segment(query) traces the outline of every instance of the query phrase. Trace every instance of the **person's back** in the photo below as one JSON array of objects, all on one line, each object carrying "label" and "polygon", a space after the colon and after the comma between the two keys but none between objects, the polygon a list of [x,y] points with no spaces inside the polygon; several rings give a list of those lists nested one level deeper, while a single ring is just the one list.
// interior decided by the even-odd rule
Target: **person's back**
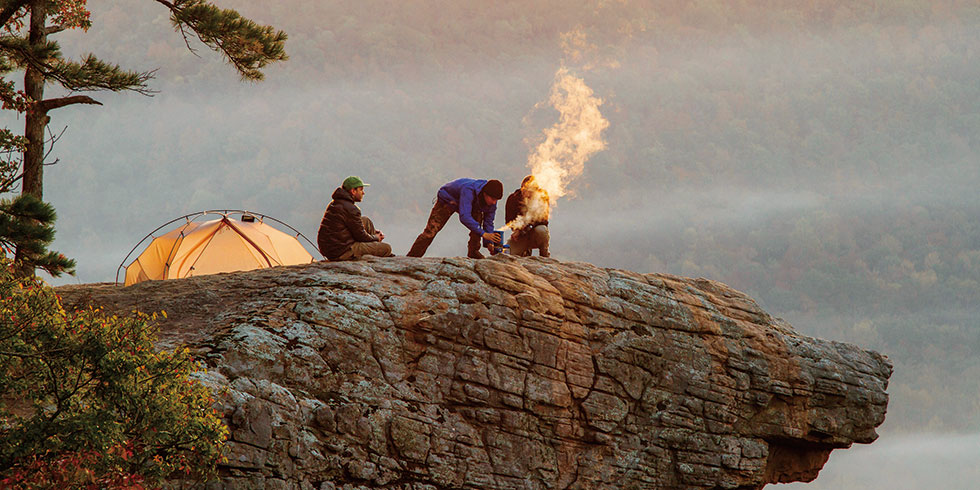
[{"label": "person's back", "polygon": [[[349,192],[340,186],[332,193],[332,199],[325,210],[318,233],[317,242],[321,254],[329,259],[334,260],[347,251],[354,242],[354,237],[348,226],[348,222],[360,219],[361,214]],[[360,236],[363,242],[366,236]]]},{"label": "person's back", "polygon": [[[445,184],[440,188],[437,194],[438,199],[457,208],[462,205],[461,196],[471,194],[475,197],[485,185],[488,181],[484,180],[467,178],[460,178]],[[473,205],[472,201],[466,204]],[[481,208],[486,206],[480,205]]]},{"label": "person's back", "polygon": [[526,212],[526,207],[520,187],[508,196],[505,206],[505,218],[507,225],[514,221],[520,216],[523,216]]}]

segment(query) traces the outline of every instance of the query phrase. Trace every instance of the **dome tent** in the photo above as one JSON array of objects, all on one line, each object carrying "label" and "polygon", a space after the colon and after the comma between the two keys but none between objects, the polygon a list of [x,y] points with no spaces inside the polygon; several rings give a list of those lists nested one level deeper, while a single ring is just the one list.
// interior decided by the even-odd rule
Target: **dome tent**
[{"label": "dome tent", "polygon": [[[242,271],[284,265],[292,265],[313,262],[313,258],[296,238],[301,236],[309,243],[308,239],[290,226],[274,218],[239,210],[211,211],[195,213],[178,218],[159,227],[141,240],[130,252],[117,271],[117,282],[120,271],[133,251],[149,238],[154,238],[143,252],[125,268],[126,272],[124,285],[128,286],[146,280],[175,279],[224,272]],[[182,225],[162,235],[154,237],[154,233],[182,219],[187,221]],[[275,222],[297,233],[292,236],[265,223],[267,219]],[[216,214],[219,218],[206,221],[195,220]],[[240,218],[236,219],[231,216],[238,214]]]}]

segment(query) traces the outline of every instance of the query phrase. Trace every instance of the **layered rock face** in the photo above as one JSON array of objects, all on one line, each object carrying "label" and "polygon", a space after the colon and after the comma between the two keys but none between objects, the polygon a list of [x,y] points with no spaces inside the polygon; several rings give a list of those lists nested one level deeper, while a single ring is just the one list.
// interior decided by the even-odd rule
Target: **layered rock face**
[{"label": "layered rock face", "polygon": [[851,345],[806,337],[762,311],[752,299],[719,283],[658,274],[640,274],[548,259],[499,256],[483,260],[394,258],[300,266],[139,284],[134,286],[88,285],[58,288],[67,304],[98,304],[112,311],[168,311],[161,330],[163,344],[189,343],[209,369],[202,377],[214,390],[231,431],[228,459],[219,485],[226,488],[390,488],[394,489],[683,488],[756,489],[775,482],[808,481],[816,477],[832,450],[874,441],[885,415],[890,362],[881,355]]}]

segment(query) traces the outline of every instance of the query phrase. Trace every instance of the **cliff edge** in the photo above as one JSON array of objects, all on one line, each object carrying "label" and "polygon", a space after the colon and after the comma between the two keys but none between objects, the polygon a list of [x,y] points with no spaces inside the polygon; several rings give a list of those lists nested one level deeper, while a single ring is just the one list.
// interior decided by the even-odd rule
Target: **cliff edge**
[{"label": "cliff edge", "polygon": [[188,344],[209,369],[201,378],[213,389],[230,430],[228,463],[221,468],[221,487],[304,489],[364,488],[419,489],[655,488],[758,489],[770,483],[814,480],[832,450],[874,441],[885,415],[891,363],[882,355],[852,345],[806,337],[761,310],[752,299],[715,281],[599,268],[588,264],[501,255],[488,260],[404,257],[306,265],[139,284],[125,288],[107,283],[58,287],[67,306],[98,305],[113,313],[167,311],[160,325],[163,345]]}]

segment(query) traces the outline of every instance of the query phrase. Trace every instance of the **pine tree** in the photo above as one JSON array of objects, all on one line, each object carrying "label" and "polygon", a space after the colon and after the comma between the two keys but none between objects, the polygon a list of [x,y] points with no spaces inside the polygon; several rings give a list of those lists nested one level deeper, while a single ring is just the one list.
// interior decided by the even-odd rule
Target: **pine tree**
[{"label": "pine tree", "polygon": [[[148,94],[152,72],[129,71],[90,55],[79,61],[64,59],[57,44],[50,37],[67,29],[80,28],[86,30],[91,26],[85,0],[0,0],[0,75],[5,77],[15,71],[24,71],[24,89],[17,91],[13,82],[5,78],[0,81],[0,101],[4,110],[15,110],[25,114],[25,128],[22,138],[7,129],[0,130],[0,152],[16,147],[22,148],[22,172],[11,180],[20,182],[22,195],[33,195],[37,201],[6,202],[0,208],[0,214],[10,217],[9,211],[26,212],[19,218],[36,221],[8,228],[19,232],[38,231],[36,227],[53,226],[53,211],[49,223],[38,220],[48,215],[43,209],[43,174],[45,151],[45,131],[50,121],[50,112],[61,107],[78,104],[102,104],[96,100],[78,92],[127,91]],[[188,41],[195,36],[205,45],[223,55],[245,80],[263,79],[262,69],[270,63],[287,59],[284,49],[286,34],[267,26],[261,26],[232,10],[221,9],[205,0],[152,0],[169,10],[173,27]],[[38,256],[38,247],[17,251],[15,262],[25,264],[48,256]],[[73,95],[44,99],[44,89],[48,83],[58,83]],[[32,233],[35,238],[44,233]],[[0,193],[4,190],[0,181]]]},{"label": "pine tree", "polygon": [[56,277],[63,273],[74,274],[75,261],[57,252],[47,250],[47,246],[54,240],[54,225],[56,214],[52,205],[41,201],[31,194],[23,194],[12,199],[0,199],[0,247],[9,251],[16,251],[17,260],[14,266],[17,275],[21,277],[32,275],[35,269],[39,268]]},{"label": "pine tree", "polygon": [[[35,269],[39,268],[56,277],[63,273],[74,274],[75,262],[59,253],[47,250],[48,245],[53,241],[56,215],[53,207],[30,194],[22,194],[11,199],[0,199],[0,261],[10,255],[16,258],[10,266],[17,277],[27,277],[33,275]],[[6,128],[0,131],[0,195],[10,192],[19,179],[20,159],[15,155],[21,155],[26,144],[25,138],[14,135]]]}]

